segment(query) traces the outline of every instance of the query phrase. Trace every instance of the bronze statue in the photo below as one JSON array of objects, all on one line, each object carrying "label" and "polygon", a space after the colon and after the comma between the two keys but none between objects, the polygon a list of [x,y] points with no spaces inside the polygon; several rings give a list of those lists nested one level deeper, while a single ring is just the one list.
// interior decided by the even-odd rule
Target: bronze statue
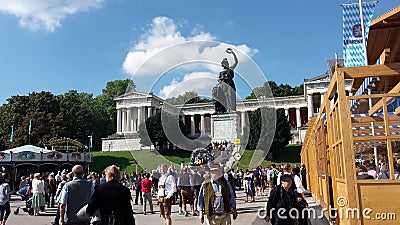
[{"label": "bronze statue", "polygon": [[221,65],[223,68],[219,75],[218,83],[213,89],[212,95],[215,102],[215,111],[217,114],[224,113],[228,112],[228,113],[236,111],[236,89],[235,84],[233,80],[234,76],[234,70],[238,63],[238,60],[236,55],[231,48],[227,48],[226,52],[233,55],[235,61],[233,65],[229,67],[229,63],[226,57],[221,61]]}]

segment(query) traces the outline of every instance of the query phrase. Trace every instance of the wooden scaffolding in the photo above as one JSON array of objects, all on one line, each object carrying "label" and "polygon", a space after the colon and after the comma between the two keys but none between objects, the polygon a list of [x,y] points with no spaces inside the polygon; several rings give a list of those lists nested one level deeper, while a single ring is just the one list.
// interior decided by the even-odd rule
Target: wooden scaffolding
[{"label": "wooden scaffolding", "polygon": [[[370,62],[375,62],[379,57],[382,64],[350,68],[337,68],[333,75],[319,112],[317,116],[310,119],[301,154],[302,162],[307,166],[307,180],[309,188],[322,207],[327,209],[324,213],[329,220],[337,224],[356,225],[400,224],[400,180],[395,170],[396,160],[400,158],[400,61],[399,57],[400,39],[400,6],[373,21],[368,44],[368,53],[374,59],[368,58]],[[371,167],[375,167],[379,174],[385,165],[389,167],[388,179],[360,179],[356,166],[356,162],[360,163],[364,162]],[[373,93],[351,96],[367,81],[368,90]],[[348,79],[352,79],[352,87],[351,92],[346,92],[344,81]]]}]

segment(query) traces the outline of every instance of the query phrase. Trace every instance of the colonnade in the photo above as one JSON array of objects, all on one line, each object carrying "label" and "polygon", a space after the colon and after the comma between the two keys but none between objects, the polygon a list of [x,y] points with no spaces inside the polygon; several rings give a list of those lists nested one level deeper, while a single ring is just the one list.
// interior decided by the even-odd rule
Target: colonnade
[{"label": "colonnade", "polygon": [[139,129],[140,124],[144,122],[145,120],[146,119],[156,114],[157,110],[156,108],[148,106],[142,106],[138,107],[122,108],[117,109],[117,133],[137,133]]},{"label": "colonnade", "polygon": [[314,102],[313,95],[320,95],[320,103],[318,107],[320,107],[322,104],[324,100],[324,93],[311,93],[307,94],[307,101],[308,115],[308,119],[312,117],[316,112],[314,108]]}]

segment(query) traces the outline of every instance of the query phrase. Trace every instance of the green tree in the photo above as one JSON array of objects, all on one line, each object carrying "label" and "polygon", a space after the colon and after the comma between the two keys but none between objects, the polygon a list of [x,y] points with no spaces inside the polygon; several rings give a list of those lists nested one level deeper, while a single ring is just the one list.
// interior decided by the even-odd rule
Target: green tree
[{"label": "green tree", "polygon": [[291,128],[290,123],[288,119],[288,116],[285,115],[285,113],[284,109],[277,109],[276,112],[276,127],[275,134],[271,148],[273,153],[284,148],[284,146],[288,145],[290,140],[291,140],[293,135],[291,132]]},{"label": "green tree", "polygon": [[107,83],[105,88],[102,90],[102,94],[96,97],[96,101],[97,109],[98,113],[103,113],[105,110],[108,119],[105,125],[106,126],[105,133],[107,135],[111,134],[116,132],[116,120],[117,122],[116,113],[117,115],[116,108],[116,103],[114,100],[115,98],[135,89],[136,87],[135,83],[129,79],[119,80],[111,81]]},{"label": "green tree", "polygon": [[[272,130],[263,128],[260,126],[270,126],[267,124],[262,124],[262,116],[271,117],[271,110],[275,110],[273,109],[264,107],[255,111],[249,112],[249,123],[250,127],[249,132],[249,137],[246,149],[253,150],[257,148],[260,149],[267,150],[269,139],[268,137],[272,137]],[[281,149],[288,144],[292,137],[290,130],[290,124],[286,115],[283,109],[276,109],[276,121],[275,132],[272,140],[272,144],[269,151],[272,155]],[[273,121],[273,118],[264,118],[264,121]],[[260,132],[263,131],[263,133]]]},{"label": "green tree", "polygon": [[[167,137],[165,133],[164,128],[169,130],[173,127],[175,121],[173,119],[174,117],[165,113],[163,116],[163,122],[161,119],[161,114],[160,112],[155,115],[147,119],[145,123],[140,124],[138,133],[140,138],[140,143],[144,146],[148,146],[152,144],[155,146],[156,150],[161,151],[169,150],[172,145],[171,141]],[[181,118],[179,120],[179,129],[181,130],[182,134],[186,136],[188,133]]]},{"label": "green tree", "polygon": [[194,91],[188,91],[190,92],[185,92],[185,93],[176,97],[168,98],[165,101],[173,105],[182,105],[187,104],[202,103],[211,102],[214,100],[206,98],[202,98]]},{"label": "green tree", "polygon": [[71,91],[59,96],[60,100],[60,109],[64,116],[64,125],[66,129],[66,136],[70,138],[75,139],[84,144],[88,144],[88,136],[94,132],[94,117],[92,111],[94,104],[93,95],[85,93],[79,93],[75,90],[71,90]]},{"label": "green tree", "polygon": [[[0,107],[0,113],[1,117],[0,122],[0,148],[4,149],[18,146],[28,144],[28,125],[32,115],[35,115],[40,121],[44,123],[40,125],[43,131],[51,131],[51,125],[50,120],[62,119],[59,108],[59,99],[51,93],[43,91],[37,93],[35,92],[31,93],[27,96],[13,96],[6,101],[8,102]],[[44,140],[40,133],[37,139],[31,140],[31,144],[37,145],[39,140]],[[13,143],[10,142],[10,134],[12,124],[14,127]]]},{"label": "green tree", "polygon": [[256,99],[262,96],[271,97],[282,97],[298,95],[302,95],[304,94],[303,85],[301,85],[294,87],[294,88],[287,84],[282,84],[278,85],[275,81],[269,81],[264,83],[262,87],[257,87],[253,89],[252,93],[248,96],[247,95],[246,99]]},{"label": "green tree", "polygon": [[[29,143],[37,146],[44,147],[49,140],[54,137],[61,137],[65,136],[65,129],[63,125],[63,118],[62,113],[55,116],[51,113],[39,112],[34,112],[24,117],[22,124],[15,131],[15,138],[12,146],[19,146],[24,145]],[[30,122],[32,124],[31,128],[31,132],[29,136],[29,126]]]}]

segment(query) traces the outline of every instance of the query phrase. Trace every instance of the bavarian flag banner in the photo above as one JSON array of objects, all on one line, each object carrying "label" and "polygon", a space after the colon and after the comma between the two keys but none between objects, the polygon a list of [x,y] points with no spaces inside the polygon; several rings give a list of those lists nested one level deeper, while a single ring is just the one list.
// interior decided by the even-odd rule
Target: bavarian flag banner
[{"label": "bavarian flag banner", "polygon": [[[348,67],[365,66],[366,62],[366,54],[362,39],[363,35],[362,31],[360,13],[360,8],[358,3],[353,4],[342,4],[343,12],[343,49],[344,67]],[[376,3],[377,2],[370,2],[366,3],[362,3],[362,14],[364,26],[365,36],[365,43],[367,43],[369,29]]]}]

